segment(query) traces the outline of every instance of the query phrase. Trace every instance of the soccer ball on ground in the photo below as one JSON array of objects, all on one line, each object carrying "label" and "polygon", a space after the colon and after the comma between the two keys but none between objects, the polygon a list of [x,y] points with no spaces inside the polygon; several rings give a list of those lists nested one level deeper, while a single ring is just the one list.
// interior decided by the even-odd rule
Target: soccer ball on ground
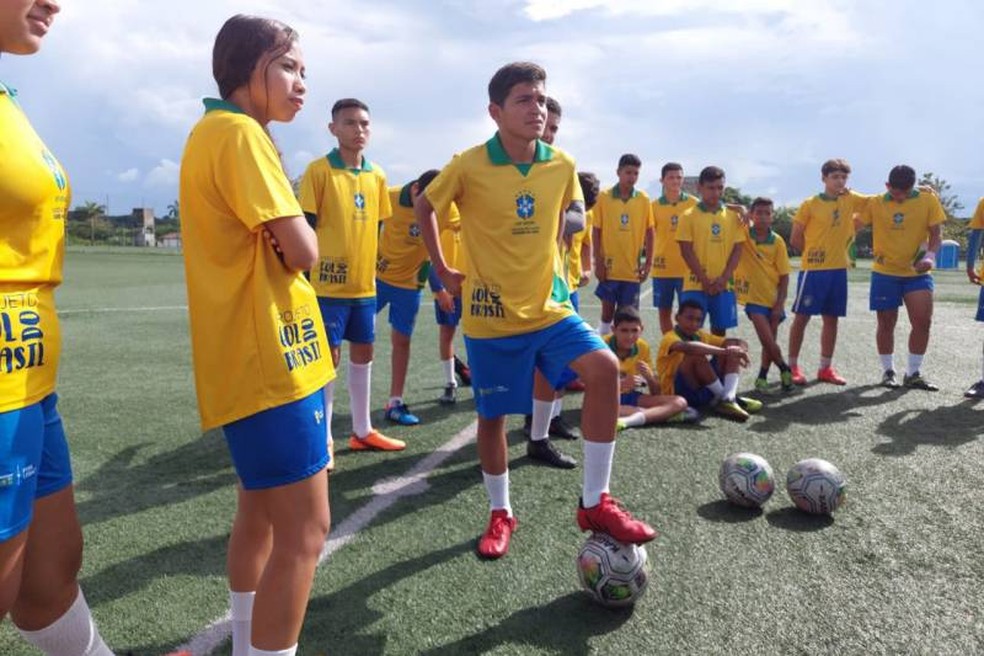
[{"label": "soccer ball on ground", "polygon": [[580,550],[577,559],[578,574],[583,587],[596,602],[609,607],[621,607],[633,604],[644,594],[648,583],[647,553],[644,547],[638,545],[621,543],[607,534],[595,532],[589,536]]},{"label": "soccer ball on ground", "polygon": [[744,507],[755,508],[762,506],[773,494],[775,487],[773,470],[767,461],[760,456],[750,453],[737,453],[729,456],[723,460],[719,473],[719,485],[722,492],[731,503]]},{"label": "soccer ball on ground", "polygon": [[799,509],[812,514],[829,515],[838,509],[845,501],[845,492],[846,482],[844,476],[833,464],[819,458],[810,458],[797,463],[787,472],[786,487],[790,498]]}]

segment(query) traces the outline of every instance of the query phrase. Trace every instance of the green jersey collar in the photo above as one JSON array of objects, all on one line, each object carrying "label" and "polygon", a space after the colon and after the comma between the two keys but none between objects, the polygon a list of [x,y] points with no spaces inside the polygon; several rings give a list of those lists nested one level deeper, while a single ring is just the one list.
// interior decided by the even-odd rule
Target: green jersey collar
[{"label": "green jersey collar", "polygon": [[339,169],[346,169],[354,173],[367,172],[371,172],[373,168],[371,163],[363,153],[361,167],[348,167],[343,160],[338,148],[334,148],[328,153],[327,158],[332,168]]},{"label": "green jersey collar", "polygon": [[674,205],[678,203],[683,202],[689,199],[691,197],[685,191],[681,191],[679,198],[676,202],[669,201],[664,192],[659,198],[658,201],[660,205]]},{"label": "green jersey collar", "polygon": [[236,105],[226,100],[214,98],[204,98],[203,103],[205,107],[205,112],[209,113],[213,111],[226,111],[241,114],[246,114],[246,112]]},{"label": "green jersey collar", "polygon": [[759,239],[757,231],[753,228],[749,231],[752,239],[756,244],[771,245],[775,243],[776,239],[776,233],[771,229],[764,239]]},{"label": "green jersey collar", "polygon": [[7,86],[2,82],[0,82],[0,95],[6,95],[11,98],[16,97],[17,93],[16,89]]},{"label": "green jersey collar", "polygon": [[[620,187],[617,182],[612,188],[610,192],[612,197],[618,200],[623,200],[620,192]],[[640,193],[633,187],[630,192],[629,196],[627,200],[634,198]]]},{"label": "green jersey collar", "polygon": [[725,206],[723,202],[719,202],[719,203],[716,209],[712,209],[707,206],[703,201],[698,202],[698,207],[702,212],[710,214],[716,214],[721,213]]},{"label": "green jersey collar", "polygon": [[628,355],[624,357],[620,356],[618,352],[617,341],[614,334],[607,337],[607,343],[609,347],[619,360],[625,360],[637,356],[639,352],[639,348],[637,343],[633,345]]},{"label": "green jersey collar", "polygon": [[820,200],[831,202],[834,202],[838,200],[839,196],[833,196],[829,195],[824,192],[820,192],[817,196]]},{"label": "green jersey collar", "polygon": [[514,165],[524,176],[527,175],[533,164],[551,160],[553,156],[553,149],[547,144],[541,140],[537,139],[532,163],[514,163],[504,149],[499,136],[498,131],[496,134],[486,142],[486,151],[489,159],[492,164],[498,166]]},{"label": "green jersey collar", "polygon": [[[916,198],[920,195],[919,191],[913,188],[909,193],[905,200]],[[886,192],[882,198],[886,201],[892,201],[893,199],[890,193]]]},{"label": "green jersey collar", "polygon": [[688,335],[681,330],[679,326],[675,326],[674,331],[679,338],[683,341],[688,342],[701,341],[699,333],[692,335]]},{"label": "green jersey collar", "polygon": [[401,206],[409,208],[413,207],[413,202],[412,198],[411,189],[413,182],[408,183],[401,189],[398,202]]}]

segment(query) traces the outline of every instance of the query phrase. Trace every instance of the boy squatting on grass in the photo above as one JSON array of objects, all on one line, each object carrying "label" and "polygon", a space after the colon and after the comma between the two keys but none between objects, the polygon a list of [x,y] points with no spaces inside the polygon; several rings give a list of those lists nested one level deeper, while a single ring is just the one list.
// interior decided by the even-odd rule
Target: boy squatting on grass
[{"label": "boy squatting on grass", "polygon": [[676,318],[676,327],[664,335],[660,345],[657,360],[661,393],[665,395],[677,394],[684,397],[691,408],[711,407],[719,415],[742,422],[749,418],[749,413],[758,412],[762,406],[760,401],[736,396],[739,379],[739,370],[749,364],[748,345],[744,340],[719,336],[700,329],[705,313],[698,300],[690,299],[681,302]]},{"label": "boy squatting on grass", "polygon": [[[639,311],[630,305],[618,310],[614,317],[614,329],[612,334],[606,336],[605,341],[619,360],[620,382],[620,398],[618,430],[658,423],[696,422],[700,414],[694,409],[688,407],[686,399],[681,396],[660,394],[659,382],[653,371],[650,347],[642,337],[644,327]],[[638,390],[643,385],[649,393]]]}]

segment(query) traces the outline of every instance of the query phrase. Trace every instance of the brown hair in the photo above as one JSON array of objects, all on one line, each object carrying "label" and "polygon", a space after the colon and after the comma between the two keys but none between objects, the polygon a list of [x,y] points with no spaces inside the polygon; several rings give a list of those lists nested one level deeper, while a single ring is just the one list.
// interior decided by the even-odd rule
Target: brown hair
[{"label": "brown hair", "polygon": [[543,68],[532,62],[518,62],[505,65],[496,72],[490,81],[488,87],[489,101],[501,107],[504,106],[505,101],[514,86],[521,83],[546,82],[546,73]]},{"label": "brown hair", "polygon": [[774,203],[772,199],[765,197],[756,197],[752,202],[750,206],[750,211],[754,211],[757,207],[761,206],[774,207]]},{"label": "brown hair", "polygon": [[847,161],[843,159],[829,159],[822,165],[821,172],[824,177],[834,172],[842,172],[846,174],[851,174],[851,168]]},{"label": "brown hair", "polygon": [[264,55],[270,55],[270,61],[289,51],[298,38],[297,32],[285,24],[276,20],[241,14],[237,14],[226,21],[216,36],[212,57],[213,76],[218,85],[221,99],[228,99],[235,90],[248,84],[253,72]]}]

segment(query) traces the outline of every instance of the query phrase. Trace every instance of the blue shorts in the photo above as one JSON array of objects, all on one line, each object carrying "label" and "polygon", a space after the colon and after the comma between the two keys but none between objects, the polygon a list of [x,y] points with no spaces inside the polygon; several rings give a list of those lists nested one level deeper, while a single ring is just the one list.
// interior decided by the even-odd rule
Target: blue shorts
[{"label": "blue shorts", "polygon": [[595,295],[603,301],[613,303],[619,307],[632,305],[638,309],[639,303],[641,285],[639,282],[621,281],[610,280],[610,281],[599,282],[595,290]]},{"label": "blue shorts", "polygon": [[[763,315],[771,319],[772,313],[772,308],[768,306],[757,304],[745,304],[745,310],[746,316],[750,317],[755,314]],[[786,318],[786,313],[783,311],[778,322],[782,323]]]},{"label": "blue shorts", "polygon": [[672,309],[675,295],[679,302],[682,291],[683,277],[679,278],[652,278],[653,292],[653,303],[654,307],[662,309]]},{"label": "blue shorts", "polygon": [[389,323],[393,329],[408,337],[412,335],[420,305],[421,293],[420,289],[407,289],[394,286],[377,279],[376,314],[380,312],[389,304]]},{"label": "blue shorts", "polygon": [[829,270],[816,270],[800,271],[798,275],[796,295],[791,308],[794,313],[814,316],[818,315],[842,317],[846,316],[848,287],[847,274],[847,269],[833,269]]},{"label": "blue shorts", "polygon": [[460,323],[462,312],[462,303],[460,297],[454,296],[454,312],[446,312],[442,310],[436,300],[434,302],[435,316],[437,325],[457,327]]},{"label": "blue shorts", "polygon": [[638,407],[639,400],[643,393],[639,391],[633,391],[628,393],[624,393],[620,395],[620,405]]},{"label": "blue shorts", "polygon": [[585,353],[608,348],[598,335],[577,315],[566,318],[549,327],[529,333],[500,338],[471,338],[465,335],[465,343],[470,367],[477,411],[481,417],[488,419],[510,414],[531,414],[534,367],[539,370],[556,390],[573,380],[574,373],[567,366]]},{"label": "blue shorts", "polygon": [[869,303],[869,309],[873,311],[893,310],[902,306],[904,296],[910,293],[925,290],[932,292],[934,288],[934,282],[931,274],[925,274],[914,276],[896,276],[872,272],[871,277]]},{"label": "blue shorts", "polygon": [[223,430],[237,474],[245,490],[256,490],[282,486],[308,478],[324,469],[329,461],[325,420],[324,391],[319,389],[307,397],[256,413],[223,426]]},{"label": "blue shorts", "polygon": [[318,296],[319,306],[326,329],[329,343],[331,347],[337,347],[345,340],[355,343],[373,343],[375,336],[376,299],[372,297],[361,299],[340,299]]},{"label": "blue shorts", "polygon": [[64,489],[73,482],[68,447],[61,418],[57,410],[57,395],[53,393],[36,403],[16,410],[0,413],[0,541],[5,541],[21,533],[31,522],[34,501]]},{"label": "blue shorts", "polygon": [[733,291],[725,291],[713,296],[709,296],[702,291],[693,290],[681,292],[680,303],[690,300],[697,301],[704,308],[705,317],[710,317],[710,325],[712,329],[726,330],[738,326],[736,297]]},{"label": "blue shorts", "polygon": [[569,297],[569,299],[575,311],[579,314],[579,291],[571,291]]},{"label": "blue shorts", "polygon": [[691,387],[681,372],[677,372],[674,381],[675,394],[684,397],[691,408],[698,408],[709,405],[713,401],[714,395],[705,385],[696,389]]},{"label": "blue shorts", "polygon": [[978,309],[977,308],[976,320],[980,322],[984,322],[984,288],[982,288],[979,294]]}]

